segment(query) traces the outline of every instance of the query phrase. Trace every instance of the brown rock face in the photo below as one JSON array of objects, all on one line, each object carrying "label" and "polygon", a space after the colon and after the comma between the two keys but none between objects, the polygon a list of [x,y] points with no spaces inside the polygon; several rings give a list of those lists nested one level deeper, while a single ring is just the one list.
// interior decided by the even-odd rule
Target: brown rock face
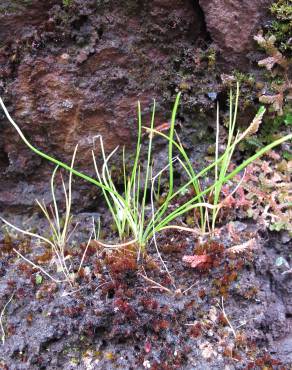
[{"label": "brown rock face", "polygon": [[247,63],[246,53],[253,49],[253,38],[258,27],[260,29],[261,23],[267,14],[268,6],[274,1],[270,0],[198,0],[202,8],[205,16],[206,25],[212,39],[216,44],[224,60],[232,64],[239,63],[243,68]]},{"label": "brown rock face", "polygon": [[[197,104],[208,101],[207,92],[218,89],[214,71],[210,73],[207,62],[198,62],[211,41],[204,22],[205,18],[209,32],[225,58],[235,60],[238,56],[242,59],[249,48],[252,33],[260,19],[268,0],[254,1],[200,0],[201,9],[197,0],[130,0],[124,1],[72,0],[70,7],[64,7],[61,0],[28,0],[24,2],[17,0],[4,0],[0,5],[0,92],[15,120],[32,143],[43,151],[69,163],[76,144],[79,145],[76,166],[79,170],[94,174],[91,153],[95,136],[102,135],[108,152],[118,145],[132,144],[136,131],[136,110],[137,100],[141,100],[146,123],[149,115],[152,98],[158,99],[157,125],[169,118],[171,104],[178,89],[185,89],[184,108],[184,122],[190,126],[194,124],[194,110]],[[32,205],[34,199],[43,197],[49,201],[48,183],[53,167],[28,150],[0,112],[0,206]],[[82,181],[78,190],[88,195],[88,189]],[[82,198],[81,205],[86,204],[86,198]]]},{"label": "brown rock face", "polygon": [[[104,2],[92,1],[74,1],[69,9],[47,2],[47,11],[33,2],[5,15],[5,24],[0,27],[1,37],[6,43],[0,52],[1,70],[5,89],[4,98],[10,106],[12,116],[32,143],[41,150],[69,163],[75,146],[79,145],[76,165],[80,170],[93,174],[93,166],[91,154],[94,138],[99,135],[103,136],[108,152],[118,145],[129,144],[135,136],[137,99],[141,101],[144,110],[148,111],[154,97],[159,97],[170,88],[168,80],[175,72],[173,68],[174,59],[179,59],[183,49],[191,48],[200,35],[203,25],[201,15],[197,14],[191,0],[154,0],[146,2],[128,1],[123,4],[117,1]],[[1,122],[0,163],[2,175],[0,181],[0,203],[4,205],[31,204],[35,197],[46,196],[46,186],[52,166],[30,152],[3,118]],[[13,42],[7,29],[17,30]],[[25,35],[20,34],[23,29],[27,30]]]}]

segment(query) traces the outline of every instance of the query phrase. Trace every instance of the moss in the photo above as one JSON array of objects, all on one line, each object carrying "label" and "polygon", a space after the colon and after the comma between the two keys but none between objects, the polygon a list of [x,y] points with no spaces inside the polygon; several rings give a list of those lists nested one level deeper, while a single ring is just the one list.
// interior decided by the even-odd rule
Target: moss
[{"label": "moss", "polygon": [[276,15],[277,18],[285,21],[288,20],[292,21],[292,1],[290,0],[278,0],[278,1],[273,4],[272,3],[271,9],[270,7],[272,13]]},{"label": "moss", "polygon": [[274,15],[275,19],[272,23],[270,28],[269,33],[274,35],[277,40],[277,45],[280,51],[284,53],[288,53],[288,56],[292,54],[291,34],[292,32],[292,0],[278,0],[271,5],[270,11]]},{"label": "moss", "polygon": [[179,85],[179,89],[182,91],[186,91],[190,90],[191,86],[189,85],[191,84],[186,81],[184,80],[183,79]]},{"label": "moss", "polygon": [[63,3],[64,7],[69,7],[71,4],[72,0],[63,0]]},{"label": "moss", "polygon": [[128,0],[126,3],[127,10],[130,11],[134,12],[140,8],[141,8],[141,3],[138,2],[140,1],[134,0]]},{"label": "moss", "polygon": [[213,47],[209,47],[201,56],[202,60],[207,60],[208,65],[208,69],[214,69],[216,64],[216,51]]},{"label": "moss", "polygon": [[240,71],[235,70],[233,73],[233,74],[238,82],[240,83],[240,87],[241,86],[244,84],[248,86],[253,87],[255,83],[255,77],[250,73],[244,73]]}]

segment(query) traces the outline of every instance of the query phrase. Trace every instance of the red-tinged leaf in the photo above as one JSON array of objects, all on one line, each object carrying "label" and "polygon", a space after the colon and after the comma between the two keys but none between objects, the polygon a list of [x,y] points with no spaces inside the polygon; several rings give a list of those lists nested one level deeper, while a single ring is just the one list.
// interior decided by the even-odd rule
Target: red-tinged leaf
[{"label": "red-tinged leaf", "polygon": [[196,268],[198,265],[206,263],[210,260],[209,259],[208,255],[195,255],[191,256],[183,256],[182,261],[190,264],[192,268]]},{"label": "red-tinged leaf", "polygon": [[165,122],[159,125],[160,126],[155,127],[155,131],[156,130],[160,132],[168,130],[170,127],[170,122]]},{"label": "red-tinged leaf", "polygon": [[[166,131],[169,130],[170,126],[170,122],[165,122],[155,127],[154,128],[155,131],[160,132]],[[151,130],[150,128],[146,128],[147,131],[149,131],[149,137],[152,137],[157,133],[152,131]]]},{"label": "red-tinged leaf", "polygon": [[149,353],[151,350],[151,343],[148,341],[146,341],[144,347],[146,353]]}]

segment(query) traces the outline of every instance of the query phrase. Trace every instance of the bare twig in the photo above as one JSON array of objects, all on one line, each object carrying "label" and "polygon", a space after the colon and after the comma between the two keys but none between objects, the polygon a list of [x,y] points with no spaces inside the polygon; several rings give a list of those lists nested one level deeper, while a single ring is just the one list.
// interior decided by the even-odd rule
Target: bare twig
[{"label": "bare twig", "polygon": [[147,281],[155,285],[153,286],[155,287],[151,287],[155,289],[160,289],[165,291],[171,294],[173,294],[173,292],[169,289],[165,287],[151,279],[141,273],[138,273],[138,275],[145,279]]},{"label": "bare twig", "polygon": [[136,243],[137,243],[138,239],[135,239],[128,242],[116,244],[108,244],[102,243],[102,242],[98,240],[94,240],[98,245],[108,249],[117,249],[128,246],[132,245]]},{"label": "bare twig", "polygon": [[5,343],[5,340],[6,336],[5,331],[3,325],[3,317],[5,313],[5,311],[7,307],[12,300],[14,296],[15,292],[13,292],[13,293],[9,299],[4,306],[1,312],[0,317],[0,326],[2,333],[1,339],[2,341],[2,345],[6,344]]},{"label": "bare twig", "polygon": [[78,275],[82,267],[87,251],[89,246],[92,239],[92,236],[94,232],[94,230],[92,230],[92,231],[86,246],[81,260],[77,273],[77,275]]},{"label": "bare twig", "polygon": [[[176,230],[189,232],[198,235],[202,236],[202,231],[194,228],[190,228],[182,226],[176,225],[171,225],[163,227],[159,230],[163,230],[174,229]],[[204,235],[208,234],[209,233],[204,233]]]},{"label": "bare twig", "polygon": [[15,253],[16,253],[23,259],[37,269],[38,269],[44,274],[50,278],[52,280],[57,283],[60,283],[65,281],[67,280],[58,280],[56,279],[48,273],[41,267],[35,264],[30,260],[28,259],[24,256],[18,251],[14,248],[13,249]]},{"label": "bare twig", "polygon": [[292,268],[283,272],[282,271],[282,275],[291,274],[292,272]]},{"label": "bare twig", "polygon": [[[63,297],[67,296],[72,295],[79,292],[80,291],[87,288],[91,283],[90,281],[89,283],[88,283],[84,286],[83,286],[78,289],[72,291],[66,292],[64,292],[60,295]],[[99,288],[107,284],[108,283],[103,283],[99,285],[98,285],[95,290],[95,291]]]},{"label": "bare twig", "polygon": [[218,305],[222,312],[224,317],[226,320],[233,334],[234,338],[238,337],[237,336],[235,331],[230,321],[227,316],[226,312],[225,311],[224,304],[224,300],[222,296],[221,299],[221,307],[219,303],[218,304]]},{"label": "bare twig", "polygon": [[186,293],[199,283],[198,281],[196,282],[182,292],[182,294],[185,294]]}]

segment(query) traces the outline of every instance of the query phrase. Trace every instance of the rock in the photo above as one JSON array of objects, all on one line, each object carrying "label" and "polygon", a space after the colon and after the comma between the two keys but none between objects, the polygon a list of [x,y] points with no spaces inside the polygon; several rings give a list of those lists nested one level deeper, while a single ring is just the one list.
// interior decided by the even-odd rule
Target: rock
[{"label": "rock", "polygon": [[[275,341],[274,345],[274,349],[277,354],[278,358],[282,361],[283,361],[283,364],[290,363],[292,362],[292,350],[291,352],[292,344],[292,335],[288,335],[288,336]],[[289,324],[291,325],[291,318]]]},{"label": "rock", "polygon": [[0,32],[1,38],[0,47],[4,44],[17,41],[18,38],[30,33],[47,19],[48,15],[48,10],[59,0],[49,0],[45,1],[35,0],[27,0],[23,1],[15,0],[1,0],[0,7]]},{"label": "rock", "polygon": [[[141,101],[143,112],[143,125],[149,122],[150,108],[153,98],[157,98],[156,125],[166,122],[169,118],[173,100],[178,89],[184,89],[183,122],[190,131],[183,130],[192,147],[208,127],[193,110],[203,107],[214,108],[213,95],[209,99],[206,93],[214,91],[219,94],[222,87],[216,78],[215,66],[209,65],[203,50],[210,42],[204,18],[207,23],[208,30],[226,62],[224,68],[232,61],[245,60],[247,51],[251,48],[252,34],[265,13],[268,0],[254,1],[232,1],[227,4],[222,0],[200,1],[204,14],[196,1],[186,0],[150,0],[146,2],[131,0],[123,2],[115,1],[72,0],[70,6],[64,7],[61,0],[28,0],[24,2],[3,0],[0,6],[0,93],[14,118],[33,145],[47,153],[69,163],[76,144],[79,145],[75,168],[94,176],[91,151],[97,135],[102,135],[108,153],[117,146],[132,145],[135,141],[137,124],[136,115],[137,99]],[[35,198],[44,198],[46,202],[50,201],[49,181],[53,166],[29,151],[0,111],[0,207],[31,206]],[[80,206],[89,205],[92,199],[90,188],[82,181],[77,184]],[[97,145],[96,154],[100,153]],[[198,144],[195,149],[200,152]]]},{"label": "rock", "polygon": [[[72,6],[64,8],[52,1],[47,2],[47,10],[40,15],[40,7],[33,2],[13,12],[8,12],[0,29],[0,38],[7,43],[0,51],[0,72],[5,82],[4,98],[13,117],[32,144],[43,151],[69,163],[75,146],[79,145],[75,168],[93,175],[94,171],[91,151],[96,137],[102,134],[107,153],[119,145],[128,145],[135,141],[137,122],[137,100],[140,100],[145,117],[143,124],[147,123],[153,97],[160,98],[167,90],[167,80],[173,80],[175,72],[173,65],[184,49],[189,49],[200,34],[203,24],[201,14],[197,14],[189,0],[152,0],[138,7],[136,2],[128,1],[126,6],[115,1],[99,2],[88,1],[72,1]],[[37,198],[47,197],[48,183],[53,166],[31,153],[0,112],[0,202],[1,206],[30,205]],[[160,106],[156,116],[157,124],[163,122],[165,113],[169,114],[171,99],[166,107]],[[7,28],[18,31],[13,42],[11,32],[7,32]],[[27,193],[27,184],[32,184],[33,190]]]},{"label": "rock", "polygon": [[248,66],[246,54],[254,48],[253,36],[260,27],[263,21],[267,17],[268,7],[274,1],[270,0],[232,0],[228,1],[224,0],[199,0],[199,3],[204,13],[207,29],[211,36],[225,62],[231,63],[232,68],[238,62],[242,68]]}]

